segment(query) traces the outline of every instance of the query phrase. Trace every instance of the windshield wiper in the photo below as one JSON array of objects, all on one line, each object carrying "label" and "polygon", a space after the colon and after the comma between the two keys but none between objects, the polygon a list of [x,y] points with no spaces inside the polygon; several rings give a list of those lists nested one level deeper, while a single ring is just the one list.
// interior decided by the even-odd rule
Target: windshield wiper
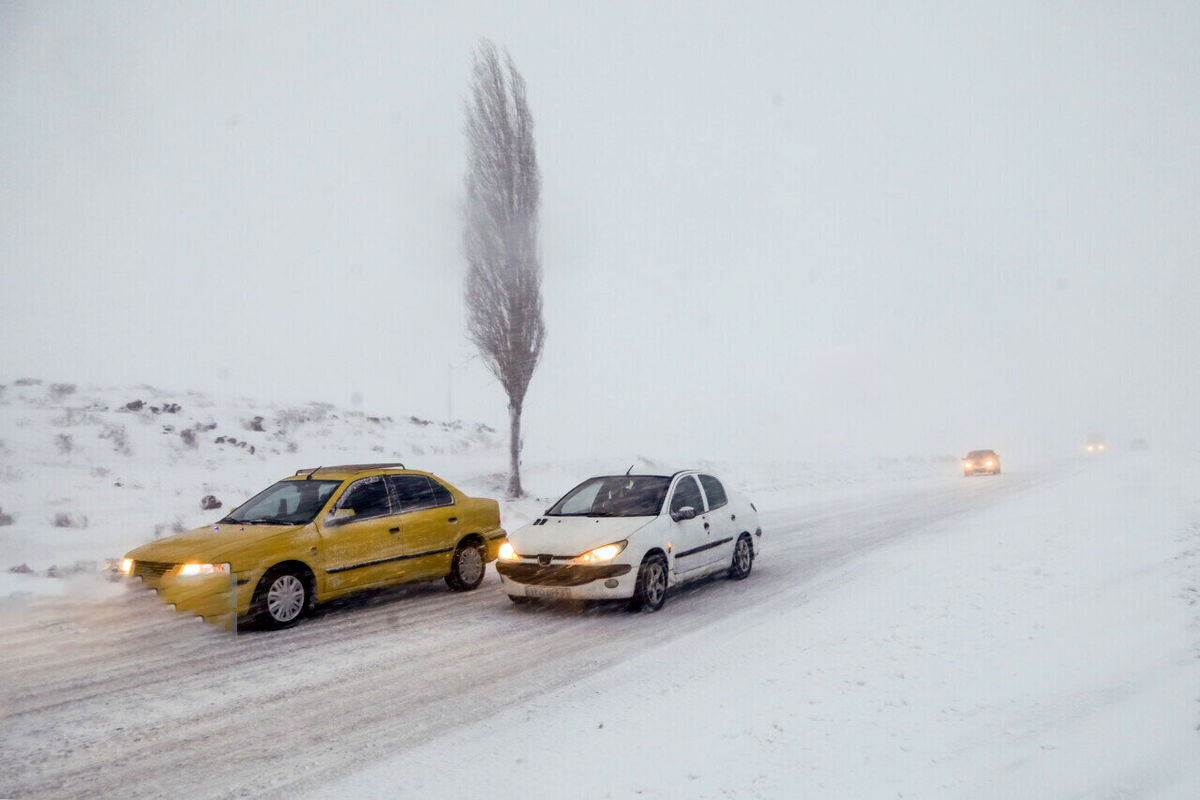
[{"label": "windshield wiper", "polygon": [[241,520],[231,520],[231,524],[247,524],[251,525],[260,524],[283,525],[289,525],[294,524],[288,520],[270,517],[260,518]]}]

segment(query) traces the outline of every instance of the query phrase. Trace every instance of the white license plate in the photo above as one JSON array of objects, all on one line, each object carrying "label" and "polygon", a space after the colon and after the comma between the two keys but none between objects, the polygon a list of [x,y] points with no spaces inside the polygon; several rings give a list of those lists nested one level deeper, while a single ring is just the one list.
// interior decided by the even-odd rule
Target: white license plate
[{"label": "white license plate", "polygon": [[529,597],[553,599],[570,599],[571,595],[569,589],[560,587],[525,586],[525,596]]}]

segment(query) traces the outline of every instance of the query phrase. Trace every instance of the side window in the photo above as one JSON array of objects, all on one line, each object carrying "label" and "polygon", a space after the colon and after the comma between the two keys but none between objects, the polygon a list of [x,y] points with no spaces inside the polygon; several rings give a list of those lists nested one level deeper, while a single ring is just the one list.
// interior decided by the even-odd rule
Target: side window
[{"label": "side window", "polygon": [[357,481],[349,487],[338,502],[338,509],[349,509],[354,511],[354,519],[362,519],[392,514],[387,488],[381,476],[371,476]]},{"label": "side window", "polygon": [[455,502],[452,493],[444,486],[436,480],[428,479],[431,485],[433,497],[433,506],[440,506],[451,505]]},{"label": "side window", "polygon": [[701,474],[699,478],[708,501],[710,510],[718,508],[724,505],[728,502],[725,491],[719,480],[712,476]]},{"label": "side window", "polygon": [[704,505],[700,490],[693,475],[686,475],[676,485],[670,506],[670,512],[674,513],[687,506],[691,506],[697,515],[704,513]]},{"label": "side window", "polygon": [[417,475],[393,475],[386,478],[395,499],[399,513],[410,512],[430,507],[434,505],[432,488],[429,481],[425,476]]}]

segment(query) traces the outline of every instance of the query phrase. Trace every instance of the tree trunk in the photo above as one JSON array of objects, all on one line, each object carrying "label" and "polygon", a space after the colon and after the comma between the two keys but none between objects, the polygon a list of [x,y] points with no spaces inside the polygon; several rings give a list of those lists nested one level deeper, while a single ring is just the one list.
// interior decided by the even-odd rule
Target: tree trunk
[{"label": "tree trunk", "polygon": [[523,496],[519,472],[520,451],[521,447],[520,430],[521,407],[510,402],[509,406],[510,426],[510,477],[508,492],[510,498],[518,498]]}]

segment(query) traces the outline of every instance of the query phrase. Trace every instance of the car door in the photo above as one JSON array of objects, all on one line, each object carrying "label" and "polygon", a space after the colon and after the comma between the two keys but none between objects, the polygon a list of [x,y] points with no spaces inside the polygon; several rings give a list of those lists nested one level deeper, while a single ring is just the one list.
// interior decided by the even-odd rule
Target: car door
[{"label": "car door", "polygon": [[408,569],[414,578],[444,575],[448,573],[459,530],[459,516],[453,496],[443,485],[425,475],[393,475],[386,477],[394,503],[399,510],[399,535]]},{"label": "car door", "polygon": [[400,523],[383,476],[369,476],[356,481],[346,488],[321,526],[325,566],[330,590],[337,591],[364,587],[398,580],[403,575],[403,544],[399,535]]},{"label": "car door", "polygon": [[[703,496],[695,477],[689,474],[680,477],[675,483],[668,506],[672,526],[670,538],[676,571],[682,575],[699,570],[711,563],[711,549]],[[690,507],[695,515],[689,519],[684,511]]]},{"label": "car door", "polygon": [[727,493],[721,483],[716,477],[701,473],[698,478],[704,493],[708,510],[706,518],[709,524],[708,533],[714,546],[712,552],[713,557],[711,562],[732,562],[733,551],[738,535],[742,529],[737,523],[736,508],[729,502]]}]

